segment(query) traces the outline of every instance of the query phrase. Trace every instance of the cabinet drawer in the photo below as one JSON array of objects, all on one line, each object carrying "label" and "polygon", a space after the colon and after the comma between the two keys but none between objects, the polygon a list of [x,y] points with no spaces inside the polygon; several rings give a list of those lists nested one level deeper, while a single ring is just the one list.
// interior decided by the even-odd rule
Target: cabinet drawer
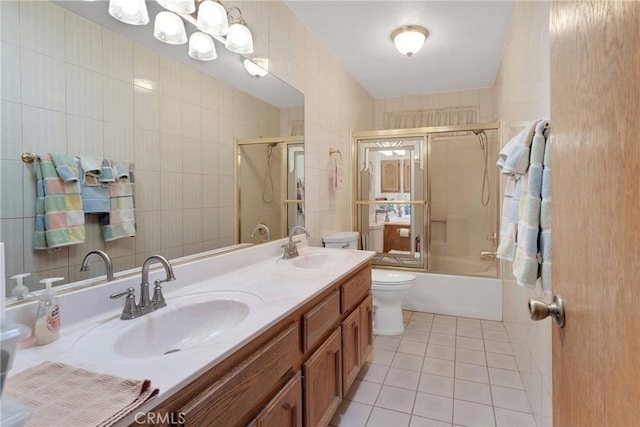
[{"label": "cabinet drawer", "polygon": [[247,422],[253,409],[250,405],[255,405],[273,392],[273,388],[284,375],[293,368],[299,357],[299,323],[295,323],[239,364],[233,369],[185,406],[182,410],[187,424],[192,426],[205,425],[235,426]]},{"label": "cabinet drawer", "polygon": [[345,313],[355,307],[365,296],[371,287],[371,267],[369,265],[347,280],[341,287],[342,298],[341,313]]},{"label": "cabinet drawer", "polygon": [[320,342],[325,335],[330,331],[334,329],[340,317],[340,297],[339,292],[337,289],[311,310],[303,316],[302,320],[303,328],[303,352],[306,352]]}]

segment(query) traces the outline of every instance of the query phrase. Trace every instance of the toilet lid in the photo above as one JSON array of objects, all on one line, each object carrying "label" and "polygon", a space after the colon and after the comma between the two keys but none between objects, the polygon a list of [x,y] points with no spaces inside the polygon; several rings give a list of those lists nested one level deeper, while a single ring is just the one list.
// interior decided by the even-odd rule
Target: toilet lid
[{"label": "toilet lid", "polygon": [[372,284],[389,285],[400,285],[407,284],[415,282],[416,276],[411,274],[393,271],[392,270],[372,269]]}]

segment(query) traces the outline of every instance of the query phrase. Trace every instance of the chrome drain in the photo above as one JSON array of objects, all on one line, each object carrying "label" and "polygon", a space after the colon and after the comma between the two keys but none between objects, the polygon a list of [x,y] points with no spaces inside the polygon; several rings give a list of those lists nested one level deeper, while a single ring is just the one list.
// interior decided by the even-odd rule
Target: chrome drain
[{"label": "chrome drain", "polygon": [[163,354],[165,355],[181,351],[181,349],[172,349],[167,351]]}]

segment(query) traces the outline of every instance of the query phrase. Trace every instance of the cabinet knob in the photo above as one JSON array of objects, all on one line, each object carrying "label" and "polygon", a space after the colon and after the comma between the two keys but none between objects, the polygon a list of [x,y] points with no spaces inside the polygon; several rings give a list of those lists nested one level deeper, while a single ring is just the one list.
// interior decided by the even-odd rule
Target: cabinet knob
[{"label": "cabinet knob", "polygon": [[355,321],[354,322],[353,321],[351,325],[352,327],[353,328],[357,328],[357,325]]},{"label": "cabinet knob", "polygon": [[292,409],[292,406],[287,402],[283,404],[282,407],[284,410],[288,411]]}]

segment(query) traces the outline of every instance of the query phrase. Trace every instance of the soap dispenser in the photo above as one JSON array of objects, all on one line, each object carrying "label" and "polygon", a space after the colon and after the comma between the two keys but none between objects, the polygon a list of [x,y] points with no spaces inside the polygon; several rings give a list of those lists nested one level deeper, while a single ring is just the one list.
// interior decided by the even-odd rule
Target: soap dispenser
[{"label": "soap dispenser", "polygon": [[59,338],[60,320],[60,311],[56,292],[52,288],[52,283],[65,279],[62,277],[46,278],[39,281],[45,284],[46,289],[41,293],[37,311],[34,336],[35,334],[36,344],[41,345],[51,343]]},{"label": "soap dispenser", "polygon": [[23,300],[31,296],[28,287],[24,285],[23,281],[24,277],[30,276],[30,273],[22,273],[10,277],[16,280],[16,287],[12,291],[12,296],[16,298],[17,301]]}]

